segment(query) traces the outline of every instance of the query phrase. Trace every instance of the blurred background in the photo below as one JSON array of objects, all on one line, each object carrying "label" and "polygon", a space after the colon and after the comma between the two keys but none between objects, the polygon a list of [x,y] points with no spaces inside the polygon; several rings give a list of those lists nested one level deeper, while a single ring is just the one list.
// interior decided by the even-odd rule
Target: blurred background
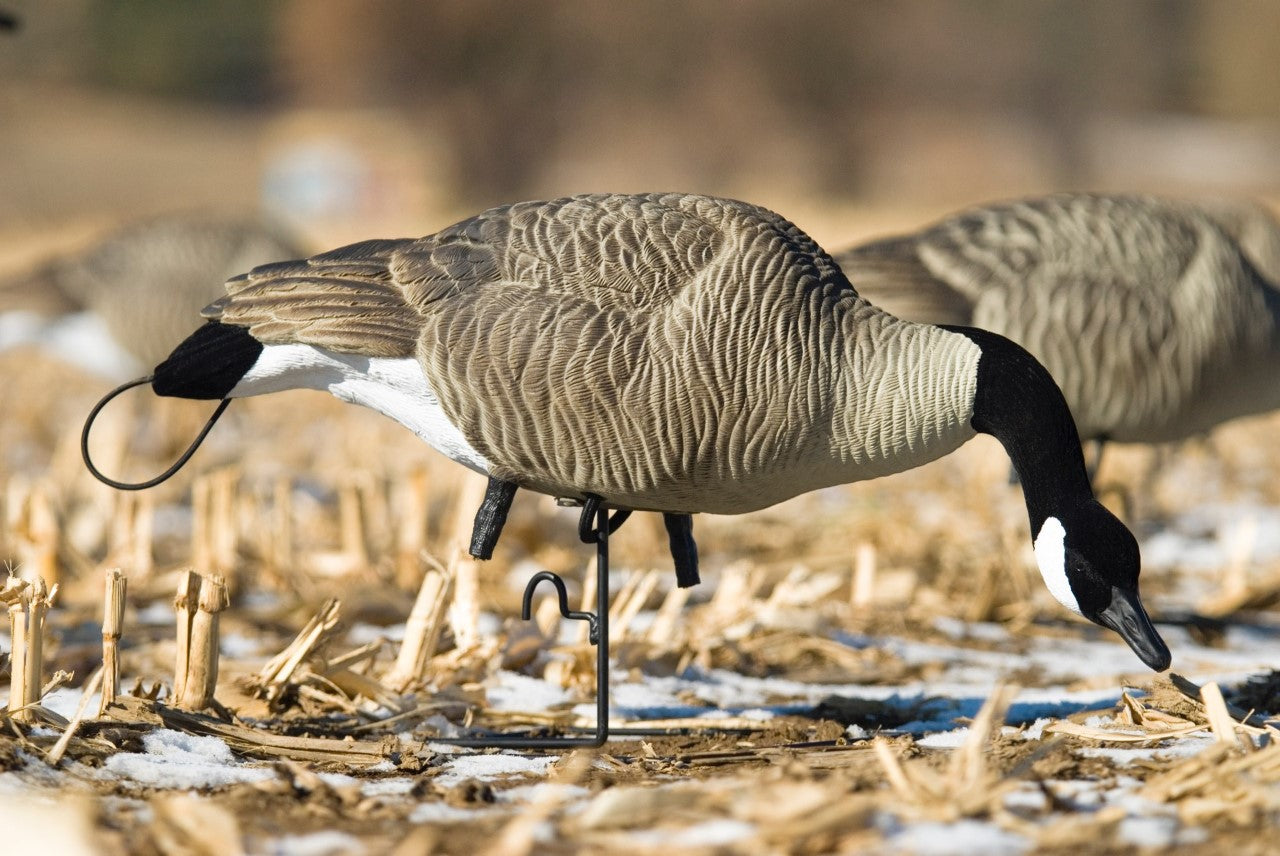
[{"label": "blurred background", "polygon": [[0,238],[6,237],[3,267],[106,224],[179,208],[264,213],[318,248],[371,236],[418,235],[496,203],[589,191],[690,190],[742,198],[780,210],[833,250],[869,233],[920,225],[922,219],[981,200],[1063,189],[1097,189],[1271,196],[1280,191],[1280,5],[1268,0],[895,0],[776,2],[769,0],[653,0],[645,3],[359,0],[32,0],[4,4],[21,22],[0,44]]}]

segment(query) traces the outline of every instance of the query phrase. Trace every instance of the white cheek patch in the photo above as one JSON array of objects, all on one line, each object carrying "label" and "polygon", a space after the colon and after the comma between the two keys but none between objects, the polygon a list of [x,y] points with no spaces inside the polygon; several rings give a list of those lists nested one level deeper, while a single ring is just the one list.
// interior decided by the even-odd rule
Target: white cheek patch
[{"label": "white cheek patch", "polygon": [[301,388],[327,391],[341,400],[371,408],[404,425],[442,454],[482,474],[488,474],[490,463],[467,442],[461,431],[449,420],[416,359],[367,357],[333,352],[303,344],[265,345],[257,361],[230,392],[228,397],[243,397]]},{"label": "white cheek patch", "polygon": [[1064,606],[1077,614],[1082,614],[1066,574],[1065,539],[1065,530],[1060,520],[1054,517],[1049,517],[1045,521],[1033,544],[1038,567],[1051,594]]}]

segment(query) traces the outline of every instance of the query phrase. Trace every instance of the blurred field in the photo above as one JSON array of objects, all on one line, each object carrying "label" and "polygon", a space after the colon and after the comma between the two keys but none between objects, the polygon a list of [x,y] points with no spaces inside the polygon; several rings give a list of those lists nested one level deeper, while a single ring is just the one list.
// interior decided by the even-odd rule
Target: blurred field
[{"label": "blurred field", "polygon": [[[479,482],[382,417],[310,392],[236,401],[185,471],[154,491],[123,495],[93,481],[79,460],[79,429],[91,404],[113,385],[30,347],[0,354],[0,557],[14,574],[60,586],[46,623],[44,710],[34,723],[0,722],[0,815],[14,849],[122,853],[526,853],[1121,852],[1268,853],[1280,806],[1276,663],[1280,660],[1280,414],[1239,421],[1176,449],[1110,448],[1101,475],[1104,499],[1132,522],[1144,550],[1143,593],[1173,651],[1177,681],[1148,674],[1121,642],[1058,608],[1034,571],[1023,503],[998,444],[981,436],[947,459],[895,477],[818,492],[742,518],[695,518],[704,583],[679,593],[659,518],[638,513],[613,539],[614,709],[618,722],[701,727],[564,756],[453,752],[430,739],[463,726],[564,726],[592,718],[592,649],[544,603],[529,625],[518,620],[520,592],[537,569],[565,574],[573,601],[583,598],[590,551],[576,540],[577,512],[522,492],[492,562],[463,560]],[[525,21],[500,2],[365,7],[347,2],[194,4],[184,17],[157,3],[13,3],[24,25],[0,59],[0,280],[146,214],[205,209],[278,218],[317,251],[358,239],[426,234],[490,204],[592,190],[686,189],[745,198],[781,211],[829,248],[912,227],[978,200],[1072,188],[1280,195],[1280,64],[1273,55],[1275,8],[1249,3],[807,4],[801,17],[770,3],[643,4],[612,12],[594,3],[538,3]],[[138,480],[167,467],[198,429],[210,407],[133,393],[113,404],[95,430],[94,457],[107,473]],[[226,579],[216,716],[175,711],[175,592],[188,567]],[[103,572],[113,567],[129,578],[120,655],[123,704],[101,719],[92,698],[57,764],[48,762],[102,659]],[[411,616],[421,581],[452,580],[425,630]],[[263,672],[305,627],[317,632],[289,669]],[[419,674],[397,665],[405,638],[429,645]],[[8,676],[12,634],[0,630],[0,682]]]}]

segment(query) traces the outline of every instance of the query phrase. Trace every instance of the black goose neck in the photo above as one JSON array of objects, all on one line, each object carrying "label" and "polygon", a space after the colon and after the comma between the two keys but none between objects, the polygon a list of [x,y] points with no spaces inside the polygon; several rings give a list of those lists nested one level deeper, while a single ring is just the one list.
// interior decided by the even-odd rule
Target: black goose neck
[{"label": "black goose neck", "polygon": [[1021,481],[1034,537],[1048,516],[1061,516],[1071,506],[1093,499],[1077,429],[1063,394],[1046,369],[1028,351],[1001,335],[970,327],[946,326],[950,330],[970,338],[980,349],[971,425],[976,431],[994,436],[1004,446]]}]

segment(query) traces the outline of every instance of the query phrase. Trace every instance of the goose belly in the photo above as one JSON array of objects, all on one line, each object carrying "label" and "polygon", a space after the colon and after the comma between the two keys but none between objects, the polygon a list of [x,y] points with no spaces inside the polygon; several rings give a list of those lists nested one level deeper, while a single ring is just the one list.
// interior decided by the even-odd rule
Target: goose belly
[{"label": "goose belly", "polygon": [[257,361],[230,392],[229,397],[243,397],[301,388],[327,391],[340,400],[370,408],[400,423],[443,455],[482,474],[490,473],[490,462],[471,445],[447,416],[416,359],[372,357],[334,352],[304,344],[265,345]]}]

